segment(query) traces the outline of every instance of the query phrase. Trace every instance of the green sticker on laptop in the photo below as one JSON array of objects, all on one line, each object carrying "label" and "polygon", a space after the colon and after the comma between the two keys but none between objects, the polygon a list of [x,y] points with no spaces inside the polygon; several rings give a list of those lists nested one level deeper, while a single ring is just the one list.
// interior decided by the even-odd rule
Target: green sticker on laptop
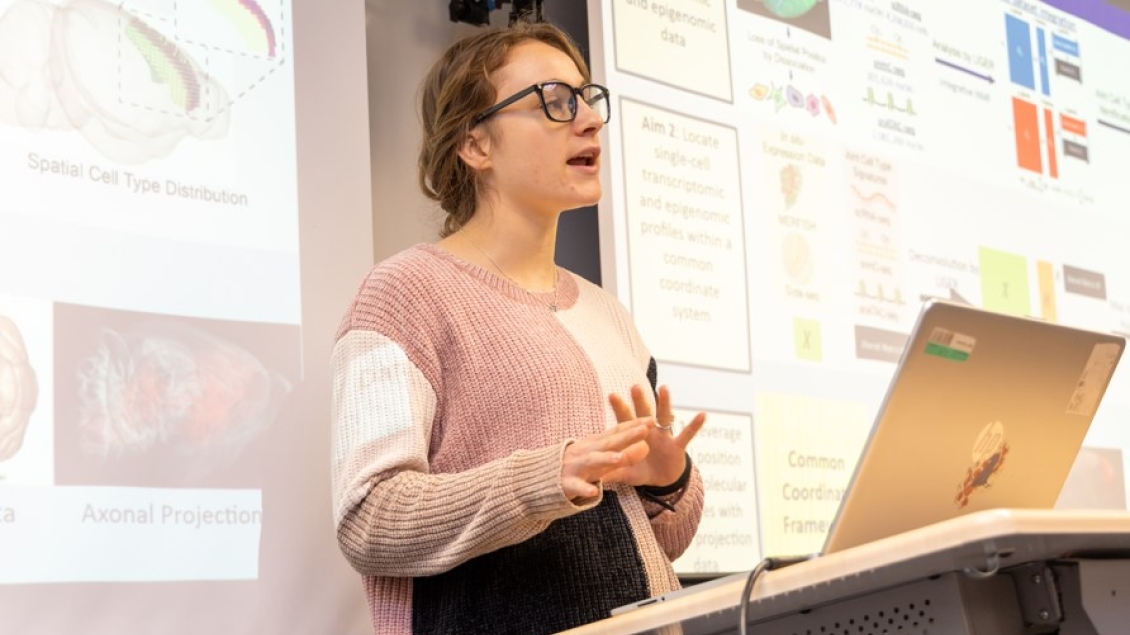
[{"label": "green sticker on laptop", "polygon": [[976,342],[976,338],[935,326],[928,340],[925,351],[928,354],[955,361],[966,361],[970,357]]}]

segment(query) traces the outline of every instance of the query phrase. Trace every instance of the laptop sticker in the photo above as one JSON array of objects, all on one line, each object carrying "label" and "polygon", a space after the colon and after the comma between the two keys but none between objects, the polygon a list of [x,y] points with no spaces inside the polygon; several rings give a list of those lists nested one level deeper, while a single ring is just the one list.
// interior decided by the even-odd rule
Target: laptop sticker
[{"label": "laptop sticker", "polygon": [[1068,402],[1067,412],[1071,414],[1089,417],[1093,415],[1114,370],[1120,351],[1120,346],[1116,343],[1099,343],[1095,344],[1090,356],[1083,369],[1074,391]]},{"label": "laptop sticker", "polygon": [[925,353],[955,361],[966,361],[972,352],[977,340],[973,337],[936,326],[931,333],[926,346]]},{"label": "laptop sticker", "polygon": [[1004,464],[1009,451],[1009,445],[1005,439],[1004,426],[1000,421],[994,421],[983,428],[975,441],[972,452],[972,462],[962,482],[959,486],[955,501],[958,508],[964,508],[969,504],[970,498],[979,491],[987,489],[992,485],[992,480],[1000,471]]}]

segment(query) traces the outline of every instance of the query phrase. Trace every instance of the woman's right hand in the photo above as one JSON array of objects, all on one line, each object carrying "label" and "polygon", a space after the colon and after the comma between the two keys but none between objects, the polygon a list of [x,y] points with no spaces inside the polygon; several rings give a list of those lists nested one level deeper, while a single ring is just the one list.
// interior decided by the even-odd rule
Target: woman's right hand
[{"label": "woman's right hand", "polygon": [[602,481],[609,477],[614,479],[616,470],[634,465],[644,460],[648,455],[649,447],[645,441],[650,429],[655,427],[654,417],[644,417],[623,422],[607,430],[572,442],[565,448],[561,475],[563,491],[570,500],[593,497],[599,494]]}]

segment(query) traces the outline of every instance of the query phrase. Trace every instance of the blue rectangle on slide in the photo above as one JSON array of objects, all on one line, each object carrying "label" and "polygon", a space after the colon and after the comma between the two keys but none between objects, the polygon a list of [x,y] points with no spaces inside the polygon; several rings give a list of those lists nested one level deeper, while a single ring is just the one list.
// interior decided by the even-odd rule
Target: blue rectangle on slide
[{"label": "blue rectangle on slide", "polygon": [[1041,82],[1041,92],[1046,96],[1050,96],[1050,92],[1048,66],[1045,38],[1045,30],[1042,28],[1037,28],[1037,40],[1039,59],[1039,66]]},{"label": "blue rectangle on slide", "polygon": [[1057,34],[1053,34],[1053,49],[1074,57],[1079,57],[1079,45],[1077,41],[1066,38]]},{"label": "blue rectangle on slide", "polygon": [[1006,15],[1006,33],[1009,57],[1009,63],[1010,81],[1035,91],[1035,79],[1030,28],[1028,23],[1011,15]]}]

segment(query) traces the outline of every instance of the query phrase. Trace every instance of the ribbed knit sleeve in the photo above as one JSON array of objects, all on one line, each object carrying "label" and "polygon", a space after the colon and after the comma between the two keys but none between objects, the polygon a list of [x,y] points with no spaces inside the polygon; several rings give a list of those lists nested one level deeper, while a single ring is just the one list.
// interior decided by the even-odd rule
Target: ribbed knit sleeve
[{"label": "ribbed knit sleeve", "polygon": [[339,542],[348,560],[356,570],[367,575],[400,576],[426,576],[444,572],[470,559],[526,540],[544,530],[554,520],[596,505],[600,498],[591,499],[585,506],[573,505],[560,490],[560,447],[552,447],[536,451],[517,452],[506,458],[459,474],[429,475],[411,471],[401,471],[376,485],[365,500],[346,515],[339,527]]}]

